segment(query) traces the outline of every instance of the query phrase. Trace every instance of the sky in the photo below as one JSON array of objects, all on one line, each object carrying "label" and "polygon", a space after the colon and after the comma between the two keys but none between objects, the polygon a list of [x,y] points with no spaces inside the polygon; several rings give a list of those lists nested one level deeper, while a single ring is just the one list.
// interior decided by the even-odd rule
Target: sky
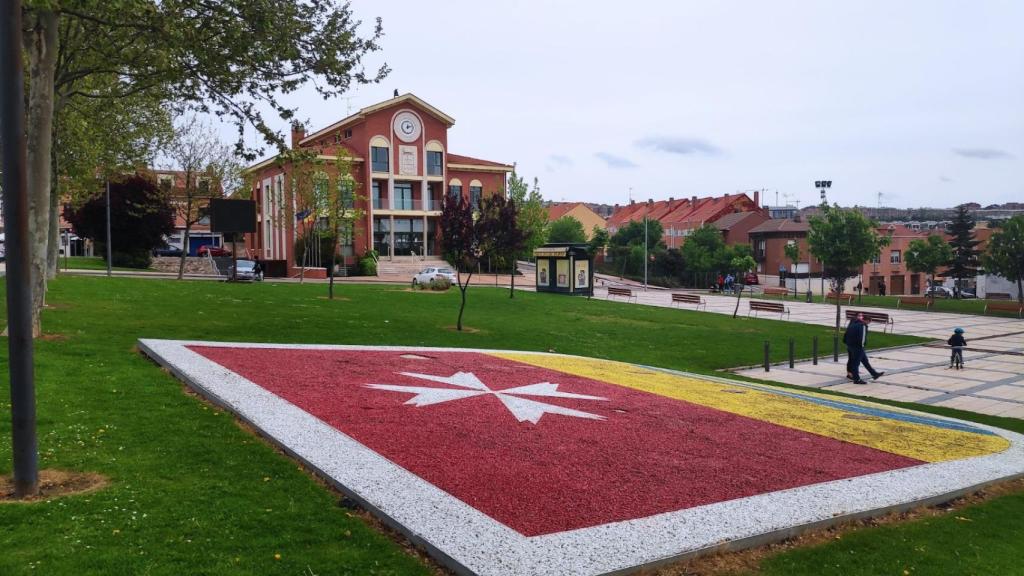
[{"label": "sky", "polygon": [[[352,0],[352,10],[368,30],[376,16],[383,18],[382,50],[365,59],[368,69],[386,63],[393,71],[381,84],[359,87],[346,97],[325,102],[309,88],[284,99],[314,131],[393,94],[412,92],[457,120],[448,133],[451,153],[516,164],[519,174],[538,181],[546,200],[616,203],[763,190],[768,204],[818,203],[815,180],[832,180],[827,200],[846,206],[944,207],[971,201],[987,204],[1024,200],[1024,33],[1024,2],[919,0],[836,2],[778,1],[471,1]],[[286,132],[286,121],[270,124]]]}]

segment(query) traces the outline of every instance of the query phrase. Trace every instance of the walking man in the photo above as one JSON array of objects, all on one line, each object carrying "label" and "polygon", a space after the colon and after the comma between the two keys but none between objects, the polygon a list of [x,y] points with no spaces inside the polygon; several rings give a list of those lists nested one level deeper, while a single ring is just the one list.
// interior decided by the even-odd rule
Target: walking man
[{"label": "walking man", "polygon": [[884,372],[875,371],[870,364],[865,350],[868,327],[868,322],[862,313],[858,313],[848,326],[843,339],[848,351],[847,370],[847,378],[852,380],[856,384],[864,384],[868,383],[860,378],[859,368],[862,363],[871,375],[872,379],[876,380],[884,374]]}]

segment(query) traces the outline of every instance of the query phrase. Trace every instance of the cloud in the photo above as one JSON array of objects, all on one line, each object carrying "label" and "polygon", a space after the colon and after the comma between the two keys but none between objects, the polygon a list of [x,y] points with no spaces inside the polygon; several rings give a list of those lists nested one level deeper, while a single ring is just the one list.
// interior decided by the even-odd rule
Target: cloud
[{"label": "cloud", "polygon": [[955,181],[951,178],[943,175],[939,175],[939,180],[943,182],[951,182]]},{"label": "cloud", "polygon": [[561,155],[550,155],[548,158],[552,163],[561,166],[573,166],[573,160],[567,156]]},{"label": "cloud", "polygon": [[637,141],[636,145],[640,147],[653,149],[659,151],[672,154],[685,155],[693,155],[700,154],[710,156],[720,155],[722,151],[718,148],[705,140],[696,138],[684,138],[660,136],[650,136]]},{"label": "cloud", "polygon": [[1001,159],[1006,159],[1013,158],[1013,155],[1003,150],[988,148],[954,148],[952,153],[966,158],[986,160]]},{"label": "cloud", "polygon": [[599,152],[594,155],[601,160],[609,167],[615,169],[634,168],[638,167],[638,165],[630,160],[629,159],[617,156],[604,152]]}]

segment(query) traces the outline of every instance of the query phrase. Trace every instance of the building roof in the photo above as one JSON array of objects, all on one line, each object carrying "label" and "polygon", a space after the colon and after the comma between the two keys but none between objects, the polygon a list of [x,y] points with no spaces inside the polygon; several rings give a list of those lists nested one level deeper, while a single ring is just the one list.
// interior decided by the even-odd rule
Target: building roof
[{"label": "building roof", "polygon": [[514,167],[510,165],[502,163],[449,153],[447,156],[447,164],[450,165],[454,164],[458,165],[477,166],[483,166],[507,169],[508,172],[514,169]]},{"label": "building roof", "polygon": [[553,203],[546,208],[549,221],[554,221],[564,216],[575,207],[581,205],[581,203],[565,202],[563,203]]},{"label": "building roof", "polygon": [[716,228],[723,231],[729,230],[747,218],[756,217],[760,214],[757,212],[737,212],[724,215],[713,223]]},{"label": "building roof", "polygon": [[804,219],[797,221],[790,219],[770,219],[752,228],[749,232],[750,235],[761,234],[779,233],[806,232],[809,230],[809,223]]},{"label": "building roof", "polygon": [[411,93],[407,93],[361,109],[356,113],[304,137],[298,144],[305,144],[347,125],[362,120],[368,115],[379,110],[402,103],[413,103],[434,117],[451,127],[455,123],[454,119]]}]

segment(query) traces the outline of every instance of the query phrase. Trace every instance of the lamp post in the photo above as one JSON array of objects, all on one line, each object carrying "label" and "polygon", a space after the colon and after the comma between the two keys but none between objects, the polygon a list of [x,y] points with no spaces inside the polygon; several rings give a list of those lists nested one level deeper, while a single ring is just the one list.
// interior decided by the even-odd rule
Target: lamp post
[{"label": "lamp post", "polygon": [[648,283],[648,218],[650,210],[653,204],[653,199],[647,201],[644,220],[644,284],[643,288],[646,292]]},{"label": "lamp post", "polygon": [[[827,207],[827,191],[831,188],[832,182],[831,180],[820,180],[815,182],[815,187],[819,190],[820,194],[822,208]],[[821,271],[821,290],[823,302],[825,301],[824,279],[825,273],[825,264],[823,260],[821,263],[822,270]]]}]

